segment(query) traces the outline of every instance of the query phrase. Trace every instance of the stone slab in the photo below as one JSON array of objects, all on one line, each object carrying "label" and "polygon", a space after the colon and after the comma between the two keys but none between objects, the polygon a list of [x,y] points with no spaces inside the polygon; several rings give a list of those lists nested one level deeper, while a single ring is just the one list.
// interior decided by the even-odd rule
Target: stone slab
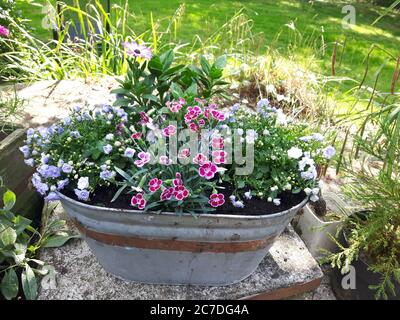
[{"label": "stone slab", "polygon": [[[220,299],[281,299],[299,295],[305,292],[315,290],[320,284],[323,277],[323,273],[318,264],[311,255],[302,241],[290,225],[278,239],[258,268],[251,276],[239,283],[227,286],[153,285],[129,282],[118,279],[104,271],[97,261],[86,244],[82,239],[75,239],[60,248],[42,250],[40,258],[54,267],[56,272],[55,278],[48,277],[43,279],[40,284],[38,299],[44,300],[63,299],[164,299],[180,300],[185,299],[215,300]],[[55,217],[67,218],[59,204],[54,213]],[[71,228],[75,229],[70,223]]]}]

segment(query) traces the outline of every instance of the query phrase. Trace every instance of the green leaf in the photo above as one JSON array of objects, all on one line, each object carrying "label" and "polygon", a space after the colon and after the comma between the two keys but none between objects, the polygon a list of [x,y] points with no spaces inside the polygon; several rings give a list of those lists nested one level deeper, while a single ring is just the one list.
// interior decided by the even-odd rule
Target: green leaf
[{"label": "green leaf", "polygon": [[23,232],[31,223],[32,222],[31,220],[26,218],[22,216],[16,216],[14,220],[15,228],[17,235],[17,236]]},{"label": "green leaf", "polygon": [[8,190],[3,194],[3,198],[4,208],[6,210],[11,210],[14,205],[16,201],[16,197],[15,193],[10,190]]},{"label": "green leaf", "polygon": [[171,65],[174,59],[174,53],[172,49],[164,53],[160,56],[160,59],[163,65],[163,70],[168,70],[168,69]]},{"label": "green leaf", "polygon": [[6,271],[4,276],[0,284],[1,292],[5,299],[9,300],[16,297],[18,293],[18,278],[14,270],[14,268],[13,268]]},{"label": "green leaf", "polygon": [[14,244],[17,238],[17,234],[15,230],[13,228],[6,226],[0,224],[0,246],[3,247],[9,246]]},{"label": "green leaf", "polygon": [[37,282],[36,277],[33,271],[29,265],[26,265],[24,271],[23,271],[21,276],[22,286],[26,300],[35,300],[37,295]]},{"label": "green leaf", "polygon": [[219,69],[224,69],[226,65],[227,61],[227,56],[225,55],[221,55],[223,56],[218,57],[214,63],[214,65],[213,66]]},{"label": "green leaf", "polygon": [[77,235],[60,234],[56,235],[52,235],[46,238],[43,242],[42,247],[47,248],[54,248],[59,247],[63,245],[69,240],[75,238],[79,238],[79,236]]},{"label": "green leaf", "polygon": [[197,84],[195,83],[193,83],[186,91],[185,93],[188,95],[193,96],[193,97],[197,96],[198,89],[197,88]]},{"label": "green leaf", "polygon": [[202,57],[201,55],[200,59],[200,63],[203,71],[208,75],[210,71],[211,68],[209,63],[208,62],[203,55]]}]

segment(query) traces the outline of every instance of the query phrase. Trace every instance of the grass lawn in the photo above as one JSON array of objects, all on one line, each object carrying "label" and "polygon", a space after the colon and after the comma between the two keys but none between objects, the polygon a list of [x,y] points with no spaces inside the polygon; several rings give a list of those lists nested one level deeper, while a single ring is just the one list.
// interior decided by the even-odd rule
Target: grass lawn
[{"label": "grass lawn", "polygon": [[[313,69],[324,74],[329,75],[331,71],[330,63],[334,41],[342,41],[347,38],[345,54],[341,64],[337,66],[337,76],[350,77],[360,80],[362,79],[365,67],[365,58],[370,48],[374,44],[383,48],[395,56],[400,56],[400,14],[387,16],[374,26],[369,25],[383,12],[382,8],[363,3],[355,4],[356,12],[356,25],[350,30],[342,28],[342,18],[346,15],[341,12],[343,6],[349,3],[328,2],[316,1],[311,3],[304,1],[242,0],[244,1],[223,0],[219,1],[209,0],[194,1],[190,0],[129,0],[130,11],[136,14],[129,23],[131,27],[139,33],[150,28],[150,13],[153,12],[153,18],[160,21],[161,26],[166,26],[169,19],[181,3],[185,3],[185,12],[178,31],[178,37],[181,42],[187,42],[192,40],[195,34],[203,36],[211,34],[216,28],[228,20],[234,13],[242,8],[254,22],[254,32],[263,34],[266,45],[270,45],[278,33],[282,31],[278,41],[274,44],[283,54],[287,53],[287,48],[290,41],[287,24],[292,20],[305,39],[315,31],[316,35],[323,27],[323,35],[327,48],[325,55],[316,57]],[[370,73],[367,84],[372,85],[374,72],[384,65],[379,88],[388,92],[395,66],[395,62],[388,62],[386,56],[380,52],[374,52],[370,60]],[[20,6],[24,15],[32,20],[31,25],[35,27],[37,36],[43,39],[48,38],[51,34],[40,26],[43,15],[41,8],[31,4],[21,3]],[[303,41],[296,46],[296,54],[306,60],[312,53]],[[348,89],[353,85],[349,83],[341,89]],[[36,0],[35,3],[45,3],[45,1]],[[122,1],[110,1],[115,4]],[[318,36],[319,44],[322,37]]]}]

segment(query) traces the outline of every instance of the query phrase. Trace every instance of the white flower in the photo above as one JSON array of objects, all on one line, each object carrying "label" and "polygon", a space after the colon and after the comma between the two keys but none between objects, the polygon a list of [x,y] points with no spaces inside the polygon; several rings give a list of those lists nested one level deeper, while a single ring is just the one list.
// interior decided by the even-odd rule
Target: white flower
[{"label": "white flower", "polygon": [[273,198],[272,200],[272,197],[268,197],[267,201],[270,202],[272,202]]},{"label": "white flower", "polygon": [[289,158],[298,159],[302,156],[303,152],[300,148],[295,147],[291,147],[293,148],[289,149],[287,153]]},{"label": "white flower", "polygon": [[316,187],[317,188],[313,188],[311,192],[312,192],[313,195],[318,195],[320,191],[320,189]]},{"label": "white flower", "polygon": [[324,140],[324,136],[319,133],[313,133],[312,136],[313,139],[317,141],[322,141]]},{"label": "white flower", "polygon": [[114,134],[110,133],[106,135],[105,138],[107,140],[113,140],[114,138]]},{"label": "white flower", "polygon": [[273,203],[277,206],[279,206],[281,204],[281,200],[279,198],[275,198],[273,201]]},{"label": "white flower", "polygon": [[238,135],[242,136],[244,132],[244,130],[240,128],[239,127],[236,131]]},{"label": "white flower", "polygon": [[292,189],[292,185],[289,183],[287,183],[284,188],[286,190],[291,190]]},{"label": "white flower", "polygon": [[236,199],[237,198],[233,195],[232,195],[228,198],[232,201],[230,202],[234,202]]},{"label": "white flower", "polygon": [[115,147],[120,147],[122,145],[120,141],[116,141],[114,144]]},{"label": "white flower", "polygon": [[252,198],[251,191],[250,189],[249,191],[245,192],[244,195],[246,199],[250,200]]},{"label": "white flower", "polygon": [[79,179],[77,184],[77,188],[81,190],[86,189],[89,187],[89,178],[87,177],[82,177],[80,178]]},{"label": "white flower", "polygon": [[314,202],[318,201],[319,199],[319,197],[318,196],[313,194],[310,198],[311,201]]},{"label": "white flower", "polygon": [[274,186],[269,189],[273,192],[277,190],[278,190],[278,186]]},{"label": "white flower", "polygon": [[313,166],[315,162],[314,161],[313,159],[306,156],[302,158],[299,162],[299,170],[301,171],[305,170],[304,169],[307,165],[309,166]]},{"label": "white flower", "polygon": [[278,124],[284,126],[288,125],[287,124],[287,120],[286,116],[281,109],[278,109],[276,113],[277,115],[277,119],[276,119]]},{"label": "white flower", "polygon": [[268,136],[270,135],[270,132],[266,129],[263,130],[263,135]]},{"label": "white flower", "polygon": [[285,96],[280,94],[277,94],[276,97],[278,102],[281,102],[279,101],[285,100]]}]

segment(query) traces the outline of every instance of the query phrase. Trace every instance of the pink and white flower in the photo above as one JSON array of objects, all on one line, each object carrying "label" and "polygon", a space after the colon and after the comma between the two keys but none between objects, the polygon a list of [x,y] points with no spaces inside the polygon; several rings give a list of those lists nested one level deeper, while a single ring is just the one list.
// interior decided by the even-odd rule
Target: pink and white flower
[{"label": "pink and white flower", "polygon": [[160,198],[161,202],[162,201],[170,200],[172,197],[174,193],[174,188],[172,187],[168,187],[170,188],[165,188],[162,192]]},{"label": "pink and white flower", "polygon": [[143,167],[144,165],[145,164],[149,162],[151,157],[150,153],[141,151],[138,155],[139,159],[134,161],[134,164],[138,167]]},{"label": "pink and white flower", "polygon": [[223,121],[225,120],[225,116],[224,113],[220,112],[216,110],[211,110],[211,114],[213,118],[219,121]]},{"label": "pink and white flower", "polygon": [[133,133],[131,136],[131,139],[136,140],[140,139],[142,135],[140,132],[135,132],[137,133]]},{"label": "pink and white flower", "polygon": [[160,164],[163,165],[168,165],[172,164],[172,160],[170,159],[166,156],[160,156],[159,161]]},{"label": "pink and white flower", "polygon": [[175,134],[176,134],[176,127],[172,125],[168,125],[167,127],[163,129],[163,135],[167,137],[172,136]]},{"label": "pink and white flower", "polygon": [[217,207],[222,206],[225,202],[224,195],[222,194],[217,194],[215,193],[210,195],[208,203],[213,207]]},{"label": "pink and white flower", "polygon": [[197,118],[199,114],[201,114],[202,111],[200,107],[199,106],[195,106],[193,107],[189,107],[187,108],[187,112],[184,117],[185,119],[185,123],[188,123]]},{"label": "pink and white flower", "polygon": [[163,182],[162,180],[157,178],[154,178],[150,180],[148,184],[150,192],[154,193],[155,192],[161,188]]},{"label": "pink and white flower", "polygon": [[226,152],[222,150],[218,150],[216,151],[212,151],[213,162],[216,164],[224,164],[225,162]]},{"label": "pink and white flower", "polygon": [[189,129],[193,132],[198,132],[199,130],[199,129],[198,125],[192,122],[192,123],[189,124]]},{"label": "pink and white flower", "polygon": [[186,148],[185,148],[181,150],[178,155],[178,158],[182,159],[186,158],[190,156],[190,149]]},{"label": "pink and white flower", "polygon": [[207,157],[203,154],[202,153],[198,153],[193,159],[194,160],[192,160],[194,164],[197,164],[202,165],[207,161]]},{"label": "pink and white flower", "polygon": [[183,185],[183,180],[181,178],[181,174],[177,172],[175,176],[175,179],[173,179],[173,185],[176,186]]},{"label": "pink and white flower", "polygon": [[185,99],[181,98],[177,101],[168,101],[166,104],[166,105],[170,110],[171,112],[176,113],[180,111],[185,103],[186,103]]},{"label": "pink and white flower", "polygon": [[182,185],[177,185],[179,186],[175,186],[174,191],[174,197],[179,201],[184,199],[188,197],[189,195],[189,191]]},{"label": "pink and white flower", "polygon": [[124,42],[123,45],[126,50],[126,54],[136,57],[144,58],[146,60],[150,60],[152,57],[152,53],[151,49],[143,45],[138,44],[134,41],[130,42]]},{"label": "pink and white flower", "polygon": [[210,162],[205,162],[199,169],[199,174],[202,178],[203,177],[208,180],[212,179],[217,171],[218,168],[217,167],[214,163]]},{"label": "pink and white flower", "polygon": [[138,193],[132,197],[131,200],[131,205],[134,206],[138,207],[140,209],[144,209],[146,205],[146,199],[145,201],[143,193]]},{"label": "pink and white flower", "polygon": [[143,125],[143,124],[147,124],[150,123],[150,119],[148,115],[144,112],[140,112],[140,117],[141,119],[139,123]]},{"label": "pink and white flower", "polygon": [[216,137],[212,138],[212,147],[215,149],[222,150],[224,147],[224,139],[221,137]]}]

